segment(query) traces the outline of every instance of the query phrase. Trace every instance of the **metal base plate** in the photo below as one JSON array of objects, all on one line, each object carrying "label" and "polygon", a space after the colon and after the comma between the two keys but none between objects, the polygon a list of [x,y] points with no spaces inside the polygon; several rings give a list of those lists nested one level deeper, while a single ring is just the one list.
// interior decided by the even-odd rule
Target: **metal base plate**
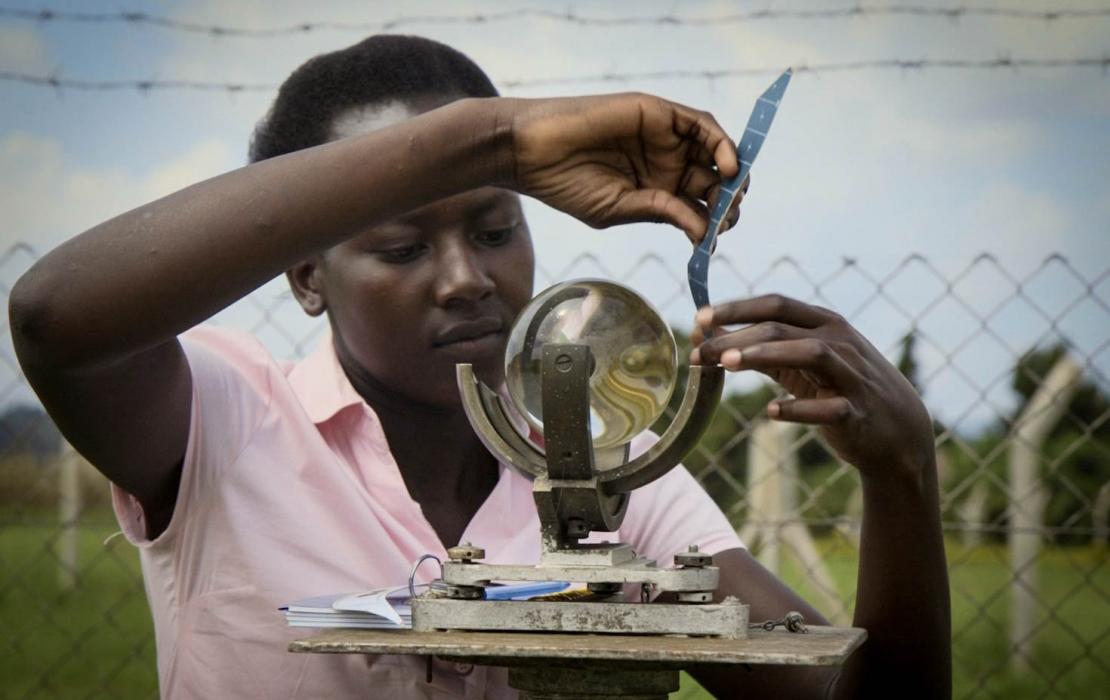
[{"label": "metal base plate", "polygon": [[424,595],[412,600],[413,629],[419,631],[446,630],[552,632],[581,632],[611,634],[676,634],[721,637],[727,639],[742,639],[748,636],[748,607],[731,597],[718,604],[680,604],[613,602],[460,600]]}]

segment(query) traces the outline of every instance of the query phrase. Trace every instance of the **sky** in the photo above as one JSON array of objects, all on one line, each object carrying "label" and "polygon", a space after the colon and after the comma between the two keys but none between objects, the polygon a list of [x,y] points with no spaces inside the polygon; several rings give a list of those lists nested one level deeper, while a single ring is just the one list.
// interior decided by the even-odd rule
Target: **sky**
[{"label": "sky", "polygon": [[[926,399],[934,413],[972,429],[1013,408],[1006,377],[1017,353],[1062,336],[1099,382],[1110,376],[1110,82],[1105,65],[977,69],[937,67],[939,61],[1101,59],[1110,54],[1110,14],[1041,19],[993,14],[946,17],[876,11],[831,18],[794,17],[797,11],[853,6],[810,2],[566,2],[557,9],[592,19],[674,16],[683,21],[574,23],[549,17],[496,14],[546,6],[538,2],[328,2],[183,0],[164,3],[10,1],[0,8],[114,13],[126,9],[202,24],[262,29],[309,22],[348,25],[282,36],[220,36],[124,22],[31,21],[0,11],[0,72],[78,80],[186,80],[274,85],[310,56],[355,42],[387,21],[409,17],[393,29],[442,40],[475,58],[507,95],[530,97],[636,90],[654,93],[710,111],[738,138],[757,95],[788,65],[797,70],[758,161],[738,227],[722,240],[711,271],[709,292],[715,300],[779,290],[844,311],[879,348],[894,354],[898,339],[916,322]],[[202,179],[244,165],[249,133],[272,99],[273,91],[122,90],[90,91],[0,81],[0,284],[6,291],[35,256],[102,220]],[[680,232],[655,224],[598,232],[530,200],[525,206],[537,248],[541,284],[574,276],[616,276],[646,295],[676,327],[689,327],[693,311],[683,283],[690,247]],[[219,317],[257,332],[279,355],[298,352],[297,341],[319,329],[298,313],[278,282]],[[1109,4],[1067,0],[1054,3],[956,1],[919,7],[1110,10]],[[921,68],[805,71],[809,67],[890,59],[926,62]],[[8,343],[1,348],[6,387],[20,384]],[[761,11],[768,16],[712,23],[695,20]],[[484,22],[444,20],[477,14],[492,16]],[[747,74],[704,77],[706,71],[751,71]],[[584,79],[603,75],[634,76],[610,81]],[[2,402],[26,392],[3,389]]]}]

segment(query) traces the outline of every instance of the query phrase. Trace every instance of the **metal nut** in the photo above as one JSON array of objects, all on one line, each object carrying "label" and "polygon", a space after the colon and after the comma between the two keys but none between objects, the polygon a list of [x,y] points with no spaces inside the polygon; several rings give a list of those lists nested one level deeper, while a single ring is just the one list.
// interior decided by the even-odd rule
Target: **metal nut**
[{"label": "metal nut", "polygon": [[686,552],[677,553],[674,558],[675,565],[690,568],[697,568],[711,566],[713,562],[711,555],[699,552],[697,545],[691,545]]},{"label": "metal nut", "polygon": [[587,588],[590,592],[598,594],[614,594],[620,592],[623,588],[623,584],[619,583],[605,582],[587,582]]},{"label": "metal nut", "polygon": [[448,557],[453,561],[461,561],[466,562],[476,559],[483,559],[486,554],[484,549],[464,542],[463,544],[447,549]]},{"label": "metal nut", "polygon": [[454,599],[471,600],[477,600],[484,598],[484,588],[480,586],[470,586],[454,585],[448,584],[445,591],[446,597]]}]

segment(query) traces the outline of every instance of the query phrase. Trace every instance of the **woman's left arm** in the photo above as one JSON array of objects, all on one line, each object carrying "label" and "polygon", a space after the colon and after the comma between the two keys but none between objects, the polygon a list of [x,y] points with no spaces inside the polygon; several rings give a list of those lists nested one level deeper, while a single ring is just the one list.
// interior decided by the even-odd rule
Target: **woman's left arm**
[{"label": "woman's left arm", "polygon": [[[829,447],[860,471],[864,506],[854,624],[867,630],[868,639],[830,686],[832,697],[950,697],[951,688],[950,606],[946,562],[940,523],[937,469],[931,418],[911,384],[866,339],[836,313],[776,294],[701,308],[696,318],[699,329],[714,329],[715,335],[695,347],[692,363],[720,364],[729,370],[755,370],[766,374],[787,390],[792,397],[773,401],[766,410],[772,419],[818,425]],[[761,577],[751,556],[730,551],[722,565],[724,580],[732,568],[744,569],[752,577],[743,587],[753,595],[779,601],[792,594],[768,573]],[[818,690],[822,675],[799,670],[788,686]],[[701,341],[701,332],[695,332],[695,344]]]}]

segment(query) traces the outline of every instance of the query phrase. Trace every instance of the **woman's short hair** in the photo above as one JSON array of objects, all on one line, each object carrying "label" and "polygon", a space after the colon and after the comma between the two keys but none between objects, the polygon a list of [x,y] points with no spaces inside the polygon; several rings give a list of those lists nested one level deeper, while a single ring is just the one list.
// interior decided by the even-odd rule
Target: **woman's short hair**
[{"label": "woman's short hair", "polygon": [[431,95],[470,97],[493,97],[499,94],[486,74],[466,55],[441,43],[421,37],[398,35],[375,35],[347,48],[314,57],[295,70],[282,85],[272,106],[255,128],[249,150],[250,163],[328,142],[335,118],[353,108]]}]

